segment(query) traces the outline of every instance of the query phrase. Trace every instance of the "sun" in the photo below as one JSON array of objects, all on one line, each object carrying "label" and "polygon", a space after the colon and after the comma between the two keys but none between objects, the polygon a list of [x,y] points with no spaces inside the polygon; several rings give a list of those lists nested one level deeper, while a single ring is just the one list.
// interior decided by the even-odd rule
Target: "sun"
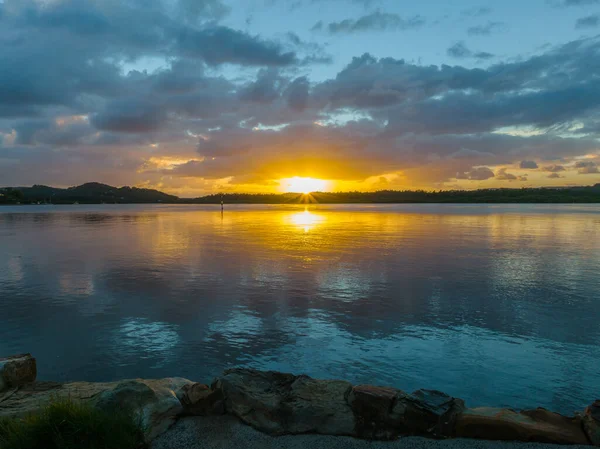
[{"label": "sun", "polygon": [[318,191],[322,191],[326,190],[328,182],[326,181],[309,177],[296,177],[284,179],[283,178],[280,182],[282,189],[286,192],[290,192],[308,194],[312,192]]}]

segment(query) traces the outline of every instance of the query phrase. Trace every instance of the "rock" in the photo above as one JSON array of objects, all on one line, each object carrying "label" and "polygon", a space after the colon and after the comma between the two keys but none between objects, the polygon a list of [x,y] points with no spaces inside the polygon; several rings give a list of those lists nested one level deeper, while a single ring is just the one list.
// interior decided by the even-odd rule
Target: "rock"
[{"label": "rock", "polygon": [[284,414],[287,433],[314,433],[332,435],[353,435],[355,428],[354,416],[352,410],[347,401],[347,397],[353,386],[348,382],[336,380],[316,380],[306,376],[300,376],[292,383],[290,393],[284,400],[282,404],[282,410]]},{"label": "rock", "polygon": [[284,433],[281,413],[281,401],[288,391],[296,376],[275,372],[264,372],[246,369],[230,369],[212,385],[216,388],[222,390],[225,400],[226,411],[238,417],[243,421],[259,430],[269,433],[278,434]]},{"label": "rock", "polygon": [[456,420],[456,436],[458,437],[494,440],[507,440],[562,444],[589,444],[582,428],[581,421],[577,418],[569,418],[540,408],[533,410],[523,411],[519,413],[508,409],[488,408],[480,408],[466,409]]},{"label": "rock", "polygon": [[457,416],[465,410],[465,405],[462,399],[452,397],[440,391],[423,389],[413,392],[412,394],[399,397],[396,403],[393,411],[394,415],[402,414],[402,435],[419,435],[430,436],[436,438],[445,438],[453,436]]},{"label": "rock", "polygon": [[315,380],[309,377],[275,372],[264,372],[248,369],[233,369],[227,371],[213,384],[213,388],[222,390],[225,401],[226,410],[257,429],[274,435],[304,433],[318,433],[334,435],[352,435],[355,427],[352,410],[347,403],[346,398],[351,389],[351,384],[343,381]]},{"label": "rock", "polygon": [[213,389],[204,384],[196,383],[184,385],[179,391],[177,396],[181,403],[186,414],[197,416],[201,416],[220,415],[225,413],[225,408],[222,391],[219,389]]},{"label": "rock", "polygon": [[460,400],[434,390],[419,390],[410,395],[400,390],[391,388],[360,385],[353,388],[348,400],[355,414],[356,424],[356,434],[361,437],[375,439],[394,439],[401,435],[423,435],[441,438],[451,436],[453,431],[456,416],[464,409],[464,403]]},{"label": "rock", "polygon": [[111,389],[102,392],[94,400],[95,406],[102,409],[111,410],[117,408],[125,408],[140,413],[146,441],[150,441],[168,429],[184,411],[183,407],[175,392],[180,390],[186,385],[192,385],[191,381],[181,378],[167,378],[156,380],[148,380],[138,379],[119,382]]},{"label": "rock", "polygon": [[24,416],[38,411],[53,398],[68,397],[73,400],[86,402],[103,409],[110,410],[115,407],[122,408],[128,408],[140,413],[147,441],[151,440],[171,426],[178,415],[182,414],[184,410],[175,393],[192,382],[188,380],[179,378],[169,378],[157,380],[128,380],[119,382],[103,383],[77,382],[62,384],[54,382],[38,382],[25,385],[17,389],[7,391],[0,395],[0,417],[13,417]]},{"label": "rock", "polygon": [[391,413],[398,394],[404,394],[399,390],[391,388],[363,385],[359,385],[352,388],[348,401],[354,413],[356,425],[355,431],[357,435],[364,438],[379,439],[391,439],[396,438],[399,434],[396,420],[392,418]]},{"label": "rock", "polygon": [[19,387],[28,383],[34,382],[37,374],[36,361],[30,354],[22,354],[0,359],[0,392],[12,388]]},{"label": "rock", "polygon": [[593,445],[600,446],[600,400],[596,400],[594,403],[587,407],[583,416],[583,426],[586,434],[590,441]]},{"label": "rock", "polygon": [[31,384],[27,384],[17,389],[8,390],[0,395],[0,417],[18,417],[37,412],[48,402],[53,398],[58,397],[68,397],[74,400],[88,401],[92,400],[104,391],[114,388],[115,383],[98,383],[78,382],[63,384],[55,382],[36,382]]}]

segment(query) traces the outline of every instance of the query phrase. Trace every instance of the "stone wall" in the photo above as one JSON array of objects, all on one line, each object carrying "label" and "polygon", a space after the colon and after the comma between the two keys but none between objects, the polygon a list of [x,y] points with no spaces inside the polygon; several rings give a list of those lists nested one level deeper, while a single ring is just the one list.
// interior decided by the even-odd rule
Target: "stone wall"
[{"label": "stone wall", "polygon": [[35,382],[35,360],[29,354],[0,360],[0,416],[21,416],[39,409],[49,398],[63,395],[104,408],[130,406],[141,412],[148,442],[167,430],[179,416],[201,416],[230,414],[261,431],[274,435],[315,433],[381,440],[389,440],[404,436],[416,435],[440,439],[454,437],[566,444],[592,444],[600,446],[600,401],[596,401],[580,414],[573,417],[566,417],[541,408],[521,411],[493,408],[467,408],[464,401],[434,390],[419,390],[409,393],[394,388],[352,384],[338,380],[316,380],[307,376],[248,369],[231,369],[216,378],[210,386],[179,378],[152,380],[137,379],[106,383],[75,382],[71,383]]}]

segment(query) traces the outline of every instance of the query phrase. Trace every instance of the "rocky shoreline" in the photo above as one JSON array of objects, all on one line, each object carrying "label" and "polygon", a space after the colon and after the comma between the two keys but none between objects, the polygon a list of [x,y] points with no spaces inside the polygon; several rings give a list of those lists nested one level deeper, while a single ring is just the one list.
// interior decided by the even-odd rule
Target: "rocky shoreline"
[{"label": "rocky shoreline", "polygon": [[434,390],[418,390],[410,394],[394,388],[353,384],[339,380],[317,380],[307,376],[239,368],[227,370],[208,385],[181,378],[170,378],[154,380],[136,379],[105,383],[79,382],[61,383],[36,381],[37,371],[35,359],[29,354],[0,358],[0,417],[18,417],[34,412],[53,397],[68,396],[108,410],[121,407],[132,407],[140,411],[147,441],[151,441],[168,430],[180,417],[231,415],[260,431],[273,435],[308,434],[337,435],[376,440],[391,440],[405,436],[421,436],[438,439],[463,438],[600,446],[600,399],[578,414],[570,418],[541,408],[519,411],[489,407],[468,408],[462,400]]}]

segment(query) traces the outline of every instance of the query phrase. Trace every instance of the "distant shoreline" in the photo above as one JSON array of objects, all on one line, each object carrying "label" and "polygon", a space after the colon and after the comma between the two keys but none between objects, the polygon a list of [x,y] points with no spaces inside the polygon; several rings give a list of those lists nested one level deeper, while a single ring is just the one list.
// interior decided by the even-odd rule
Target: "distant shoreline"
[{"label": "distant shoreline", "polygon": [[503,204],[568,204],[572,203],[587,204],[600,203],[600,185],[573,187],[463,190],[433,191],[411,190],[402,191],[386,190],[371,192],[332,192],[252,194],[244,193],[218,193],[196,198],[182,198],[156,190],[132,187],[115,187],[98,183],[88,183],[83,185],[64,189],[39,185],[28,187],[10,187],[0,188],[0,205],[63,204],[220,204],[307,204]]},{"label": "distant shoreline", "polygon": [[[549,204],[566,205],[570,204],[589,205],[600,204],[600,201],[514,201],[510,202],[504,201],[495,201],[481,202],[475,201],[453,202],[436,201],[422,202],[338,202],[316,203],[273,203],[247,202],[225,203],[224,206],[262,205],[281,206],[308,206],[341,205],[422,205],[426,204],[437,205],[500,205],[521,204],[538,205]],[[220,203],[198,202],[123,202],[111,203],[89,202],[81,203],[61,202],[44,204],[30,203],[0,203],[0,209],[4,206],[20,207],[33,206],[79,206],[104,205],[108,206],[123,205],[199,205],[220,206]]]}]

